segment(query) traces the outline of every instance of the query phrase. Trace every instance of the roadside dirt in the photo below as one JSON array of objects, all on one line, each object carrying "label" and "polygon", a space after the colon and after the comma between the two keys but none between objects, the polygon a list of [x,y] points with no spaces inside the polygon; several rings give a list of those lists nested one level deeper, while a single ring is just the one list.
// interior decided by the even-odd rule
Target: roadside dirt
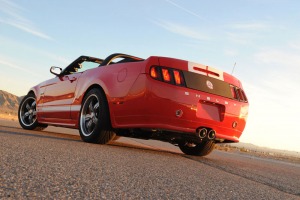
[{"label": "roadside dirt", "polygon": [[0,119],[14,121],[18,121],[18,119],[17,115],[6,114],[4,113],[0,113]]},{"label": "roadside dirt", "polygon": [[260,150],[255,150],[249,149],[242,147],[243,148],[232,146],[229,144],[220,144],[215,146],[215,149],[228,152],[237,152],[242,154],[246,154],[258,157],[264,158],[268,158],[278,160],[291,162],[300,164],[300,153],[298,156],[290,155],[284,154],[286,153],[281,153],[277,151],[275,152],[272,151],[272,149]]}]

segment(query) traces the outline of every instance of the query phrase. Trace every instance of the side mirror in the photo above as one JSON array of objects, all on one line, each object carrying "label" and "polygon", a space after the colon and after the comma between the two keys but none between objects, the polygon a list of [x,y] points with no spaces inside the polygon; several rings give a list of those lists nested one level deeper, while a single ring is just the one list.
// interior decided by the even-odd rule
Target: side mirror
[{"label": "side mirror", "polygon": [[61,74],[62,70],[62,68],[53,66],[50,68],[50,72],[55,75],[58,76]]}]

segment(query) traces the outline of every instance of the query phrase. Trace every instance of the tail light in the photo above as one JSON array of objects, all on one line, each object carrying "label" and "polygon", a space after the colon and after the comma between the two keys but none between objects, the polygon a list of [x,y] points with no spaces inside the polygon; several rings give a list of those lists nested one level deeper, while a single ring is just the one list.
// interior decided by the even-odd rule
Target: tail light
[{"label": "tail light", "polygon": [[242,89],[241,91],[245,102],[248,102],[247,96],[246,96],[244,91]]},{"label": "tail light", "polygon": [[162,71],[163,80],[166,82],[170,82],[171,80],[170,74],[168,69],[163,68]]},{"label": "tail light", "polygon": [[243,90],[242,89],[232,85],[230,85],[231,88],[232,98],[239,101],[244,102],[248,102],[248,100]]},{"label": "tail light", "polygon": [[[178,86],[185,87],[202,91],[204,91],[198,88],[200,87],[196,88],[191,87],[188,85],[190,79],[186,80],[188,81],[186,83],[185,78],[191,78],[192,77],[186,76],[185,72],[182,71],[177,69],[167,67],[157,66],[152,66],[150,69],[150,75],[153,79],[167,83]],[[230,92],[228,96],[223,96],[237,101],[244,102],[248,103],[248,100],[243,90],[240,88],[231,84],[227,83],[230,88]],[[213,74],[215,72],[205,71],[208,74],[216,76],[220,76],[217,73]],[[199,71],[200,71],[199,69],[195,69]],[[202,70],[201,68],[202,72],[205,72]],[[221,95],[219,94],[218,94],[216,95]],[[185,73],[185,77],[184,76]]]},{"label": "tail light", "polygon": [[239,88],[237,89],[240,101],[247,102],[248,102],[247,98],[243,90]]},{"label": "tail light", "polygon": [[236,92],[236,88],[232,85],[230,85],[231,92],[233,99],[238,100],[237,93]]},{"label": "tail light", "polygon": [[181,71],[175,70],[173,70],[175,82],[176,85],[182,85],[184,82],[183,78],[180,72]]},{"label": "tail light", "polygon": [[157,66],[152,66],[150,69],[150,76],[155,79],[161,81],[175,85],[180,86],[184,86],[185,88],[185,82],[183,76],[182,71],[175,69],[165,67]]},{"label": "tail light", "polygon": [[158,76],[157,68],[153,67],[152,67],[150,71],[150,73],[151,77],[155,79],[159,77]]}]

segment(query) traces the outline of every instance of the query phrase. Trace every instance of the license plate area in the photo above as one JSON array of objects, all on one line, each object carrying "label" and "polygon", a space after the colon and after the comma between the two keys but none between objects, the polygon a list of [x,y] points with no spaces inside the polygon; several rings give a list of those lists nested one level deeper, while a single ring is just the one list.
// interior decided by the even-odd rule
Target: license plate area
[{"label": "license plate area", "polygon": [[199,101],[197,105],[197,109],[196,116],[199,118],[211,120],[220,122],[224,120],[225,106],[223,105],[207,101]]}]

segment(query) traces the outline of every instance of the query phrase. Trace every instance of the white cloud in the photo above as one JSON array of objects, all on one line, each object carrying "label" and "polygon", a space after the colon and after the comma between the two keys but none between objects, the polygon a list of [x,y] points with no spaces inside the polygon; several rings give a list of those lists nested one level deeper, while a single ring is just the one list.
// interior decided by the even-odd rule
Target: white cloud
[{"label": "white cloud", "polygon": [[239,54],[238,51],[231,49],[225,49],[224,52],[225,55],[228,56],[234,57],[238,55]]},{"label": "white cloud", "polygon": [[[292,99],[298,99],[300,95],[300,89],[299,91],[300,84],[300,80],[299,76],[300,72],[300,62],[299,51],[292,51],[289,49],[283,50],[266,48],[254,55],[254,59],[255,63],[262,66],[268,70],[261,70],[262,76],[263,74],[263,79],[262,83],[264,88],[266,88],[271,92],[277,97],[276,101],[285,104],[287,98]],[[289,104],[286,106],[288,107],[291,105]]]},{"label": "white cloud", "polygon": [[62,64],[63,66],[69,64],[70,64],[71,61],[70,60],[65,58],[61,56],[60,56],[50,53],[42,51],[40,52],[43,56],[44,55],[53,60],[59,62],[59,64]]},{"label": "white cloud", "polygon": [[233,42],[242,45],[249,45],[253,46],[257,43],[256,40],[264,38],[267,36],[265,33],[271,30],[272,28],[273,27],[269,24],[265,22],[250,22],[252,23],[247,22],[243,23],[242,22],[240,23],[228,24],[224,27],[228,30],[224,33],[226,34],[228,39]]},{"label": "white cloud", "polygon": [[257,62],[268,64],[273,64],[277,66],[282,66],[284,70],[288,66],[297,69],[299,69],[300,63],[299,51],[282,50],[267,48],[265,48],[259,52],[254,56]]},{"label": "white cloud", "polygon": [[21,10],[25,10],[13,2],[12,1],[4,0],[0,0],[0,11],[7,14],[8,15],[14,18],[21,18],[19,19],[23,18],[18,14],[17,13]]},{"label": "white cloud", "polygon": [[253,34],[247,33],[243,33],[243,34],[235,32],[227,32],[226,34],[228,39],[233,42],[241,45],[249,45],[253,44],[252,41],[255,36]]},{"label": "white cloud", "polygon": [[39,30],[38,29],[31,21],[20,15],[20,11],[24,9],[22,8],[16,4],[10,1],[5,0],[1,0],[0,3],[0,11],[6,15],[6,18],[0,18],[0,23],[6,24],[33,35],[47,40],[53,40],[51,37]]},{"label": "white cloud", "polygon": [[180,9],[187,13],[203,20],[204,18],[201,16],[192,11],[191,10],[179,5],[174,2],[170,0],[164,0],[167,2]]},{"label": "white cloud", "polygon": [[271,28],[270,25],[267,24],[262,22],[253,22],[251,23],[238,23],[230,25],[230,27],[233,27],[231,28],[247,31],[262,31],[269,30]]},{"label": "white cloud", "polygon": [[177,34],[190,38],[198,40],[209,40],[210,38],[210,37],[203,33],[201,31],[194,28],[179,24],[171,22],[161,20],[159,21],[154,21],[154,23],[168,31]]},{"label": "white cloud", "polygon": [[[58,65],[64,66],[70,63],[72,61],[64,57],[51,52],[45,51],[43,49],[37,48],[31,45],[29,45],[25,43],[11,39],[12,38],[1,36],[0,34],[0,43],[4,50],[7,46],[9,48],[21,49],[29,55],[34,55],[38,56],[43,59],[49,58],[54,61],[59,63],[55,63]],[[0,55],[2,52],[2,58],[7,58],[8,55],[5,56],[3,52],[0,48]],[[12,60],[14,59],[9,59]],[[1,55],[0,57],[1,59]]]},{"label": "white cloud", "polygon": [[51,37],[39,31],[32,25],[26,20],[9,20],[3,21],[5,20],[0,19],[0,22],[14,27],[31,34],[41,38],[49,40],[54,40]]},{"label": "white cloud", "polygon": [[1,58],[0,56],[0,66],[7,67],[15,69],[19,71],[25,72],[26,74],[30,74],[36,76],[36,77],[40,77],[40,74],[34,73],[33,71],[29,70],[26,69],[26,68],[14,63],[14,62],[11,61],[4,58]]},{"label": "white cloud", "polygon": [[293,42],[289,42],[289,47],[296,50],[300,50],[300,41],[291,41]]}]

